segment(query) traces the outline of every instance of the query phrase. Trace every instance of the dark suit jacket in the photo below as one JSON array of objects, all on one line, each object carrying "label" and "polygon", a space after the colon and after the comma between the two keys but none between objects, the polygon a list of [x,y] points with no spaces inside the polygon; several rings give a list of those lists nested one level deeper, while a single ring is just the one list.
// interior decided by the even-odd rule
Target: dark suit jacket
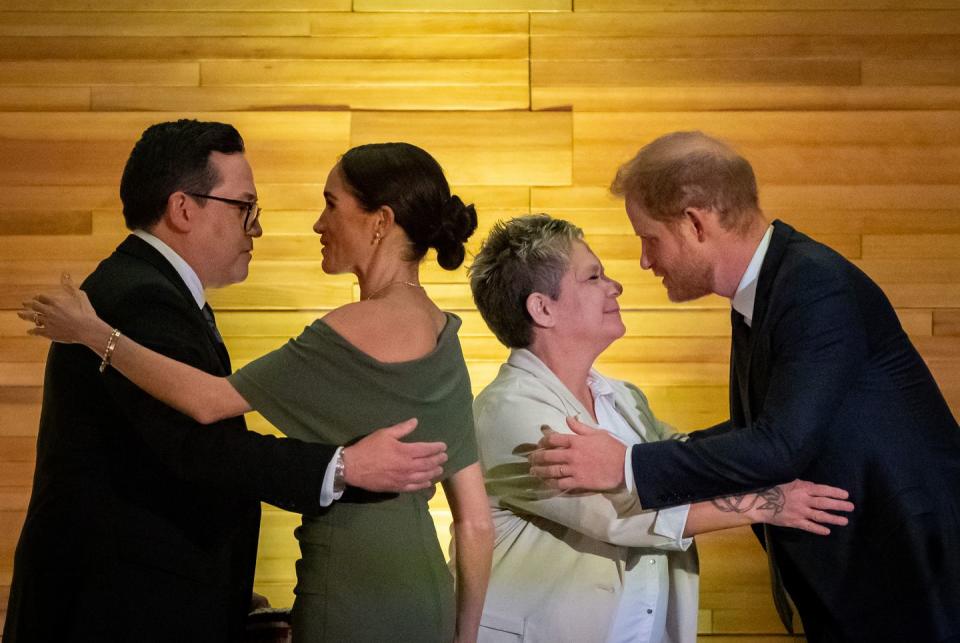
[{"label": "dark suit jacket", "polygon": [[[261,500],[291,511],[317,512],[323,474],[335,448],[247,432],[242,416],[204,427],[148,396],[112,369],[98,374],[99,357],[83,346],[54,344],[48,355],[32,497],[15,556],[13,577],[3,643],[90,641],[234,641],[239,638],[252,591]],[[226,375],[231,370],[226,350],[216,339],[181,278],[163,256],[139,238],[130,235],[82,285],[101,317],[136,341],[213,374]]]},{"label": "dark suit jacket", "polygon": [[730,392],[730,421],[692,435],[690,442],[664,442],[640,445],[632,450],[632,464],[642,506],[656,508],[753,490],[799,478],[846,488],[856,506],[849,525],[823,537],[792,529],[770,528],[771,542],[787,588],[796,604],[810,641],[937,641],[960,635],[960,431],[929,370],[905,334],[889,301],[873,281],[835,252],[778,220],[758,280],[752,328],[745,337],[734,336]]}]

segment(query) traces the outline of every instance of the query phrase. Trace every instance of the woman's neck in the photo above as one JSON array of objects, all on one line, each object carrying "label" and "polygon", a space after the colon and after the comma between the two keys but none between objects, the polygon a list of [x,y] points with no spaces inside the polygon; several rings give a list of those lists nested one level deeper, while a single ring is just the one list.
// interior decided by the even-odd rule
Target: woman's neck
[{"label": "woman's neck", "polygon": [[585,354],[582,348],[557,345],[551,341],[536,340],[527,348],[544,363],[584,407],[589,413],[591,418],[596,421],[593,395],[588,383],[589,374],[597,355]]},{"label": "woman's neck", "polygon": [[395,262],[391,265],[374,265],[365,270],[359,270],[355,273],[358,279],[361,300],[384,296],[394,290],[393,285],[398,284],[420,287],[419,272],[419,264],[415,262]]}]

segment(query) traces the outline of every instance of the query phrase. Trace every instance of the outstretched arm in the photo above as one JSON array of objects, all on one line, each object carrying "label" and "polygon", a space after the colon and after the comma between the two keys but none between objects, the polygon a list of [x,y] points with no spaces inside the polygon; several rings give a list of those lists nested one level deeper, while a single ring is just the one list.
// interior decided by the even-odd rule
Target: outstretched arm
[{"label": "outstretched arm", "polygon": [[[125,391],[131,384],[118,377],[114,383],[124,391],[115,395],[120,403],[131,408],[131,417],[140,419],[134,425],[143,428],[143,435],[164,461],[186,478],[209,478],[218,485],[231,486],[238,480],[247,481],[260,498],[289,510],[290,505],[260,491],[266,485],[254,483],[258,477],[243,464],[266,459],[267,451],[287,454],[287,464],[296,461],[295,469],[304,467],[296,457],[305,455],[305,447],[246,431],[249,440],[230,439],[227,433],[215,430],[205,435],[190,431],[175,438],[171,428],[180,425],[168,416],[169,410],[148,398],[142,399]],[[124,336],[114,350],[111,361],[115,369],[150,395],[200,422],[209,423],[249,411],[251,407],[226,378],[216,376],[150,349]],[[375,432],[344,449],[345,477],[347,485],[378,492],[408,492],[429,487],[442,473],[442,465],[447,459],[444,443],[407,443],[400,440],[416,428],[416,420],[412,419]],[[83,344],[101,356],[112,331],[111,326],[98,317],[85,293],[67,283],[58,291],[42,295],[24,304],[25,309],[18,313],[21,318],[41,323],[27,332],[63,343]],[[152,302],[151,314],[126,321],[137,334],[158,326],[171,332],[183,315],[159,300]],[[323,460],[311,463],[322,471],[334,450],[334,446],[310,445],[309,450],[323,449]],[[178,344],[167,338],[165,346],[183,360],[187,354],[184,337]],[[232,466],[211,467],[201,464],[211,456],[232,461]],[[159,431],[146,430],[147,426],[167,427]],[[221,470],[229,480],[212,475]],[[307,502],[304,506],[313,509],[315,504]],[[234,448],[226,448],[228,439]]]},{"label": "outstretched arm", "polygon": [[457,610],[456,643],[469,643],[476,641],[491,567],[494,531],[481,469],[477,462],[459,471],[443,483],[453,516],[453,527],[456,540],[455,562],[456,568],[456,590]]},{"label": "outstretched arm", "polygon": [[[222,419],[243,414],[251,410],[250,405],[224,377],[215,376],[147,348],[130,338],[120,335],[110,356],[110,365],[152,396],[203,424],[209,424]],[[59,291],[40,295],[24,304],[25,310],[18,313],[20,317],[32,321],[34,313],[39,313],[42,325],[29,330],[29,334],[46,337],[56,342],[82,344],[99,355],[103,355],[115,329],[97,316],[85,292],[66,282]]]},{"label": "outstretched arm", "polygon": [[[853,511],[853,504],[847,501],[848,493],[842,489],[801,480],[789,483],[754,492],[717,498],[692,504],[684,530],[685,537],[707,532],[760,522],[800,529],[821,535],[827,535],[831,532],[825,525],[845,526],[848,518],[831,513]],[[563,490],[617,488],[622,486],[626,447],[607,431],[592,428],[569,417],[566,422],[574,434],[547,432],[540,441],[538,450],[531,454],[531,461],[540,463],[531,467],[531,473],[545,479],[547,485]],[[571,448],[571,444],[579,445],[577,449]]]},{"label": "outstretched arm", "polygon": [[779,526],[796,528],[820,535],[829,535],[830,529],[826,525],[844,526],[849,522],[846,517],[831,512],[853,512],[854,505],[847,501],[848,493],[842,489],[801,480],[752,493],[722,497],[692,504],[683,535],[688,536],[754,523],[766,523]]}]

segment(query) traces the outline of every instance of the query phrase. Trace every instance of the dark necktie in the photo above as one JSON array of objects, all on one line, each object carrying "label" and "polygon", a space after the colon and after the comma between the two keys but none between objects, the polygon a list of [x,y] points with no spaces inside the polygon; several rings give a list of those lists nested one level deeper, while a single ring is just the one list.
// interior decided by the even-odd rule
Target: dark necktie
[{"label": "dark necktie", "polygon": [[[752,412],[749,395],[749,365],[751,349],[751,328],[746,324],[745,318],[735,310],[732,315],[733,349],[733,358],[736,374],[736,382],[730,383],[739,387],[740,404],[747,427],[752,425]],[[766,522],[763,526],[763,531],[774,605],[781,621],[788,633],[793,634],[793,608],[785,588],[776,557],[770,526]]]},{"label": "dark necktie", "polygon": [[219,343],[223,344],[223,339],[218,330],[213,312],[209,304],[205,303],[202,309],[203,316],[206,320],[211,331]]}]

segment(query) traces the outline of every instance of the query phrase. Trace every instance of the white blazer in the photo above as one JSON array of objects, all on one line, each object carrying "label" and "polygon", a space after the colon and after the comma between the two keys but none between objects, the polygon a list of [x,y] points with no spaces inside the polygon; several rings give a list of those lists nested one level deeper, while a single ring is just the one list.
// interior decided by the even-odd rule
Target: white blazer
[{"label": "white blazer", "polygon": [[[496,530],[492,573],[481,623],[480,642],[604,643],[620,602],[624,567],[645,553],[667,551],[668,582],[667,642],[695,643],[697,630],[698,562],[694,546],[684,551],[675,539],[657,534],[658,512],[642,510],[635,492],[560,494],[530,475],[526,455],[542,436],[540,426],[546,424],[559,432],[570,433],[565,417],[572,415],[591,425],[591,415],[546,366],[530,350],[514,349],[493,382],[477,396],[474,405],[479,451]],[[631,384],[612,380],[616,408],[644,442],[669,439],[675,430],[653,417],[644,395]]]}]

